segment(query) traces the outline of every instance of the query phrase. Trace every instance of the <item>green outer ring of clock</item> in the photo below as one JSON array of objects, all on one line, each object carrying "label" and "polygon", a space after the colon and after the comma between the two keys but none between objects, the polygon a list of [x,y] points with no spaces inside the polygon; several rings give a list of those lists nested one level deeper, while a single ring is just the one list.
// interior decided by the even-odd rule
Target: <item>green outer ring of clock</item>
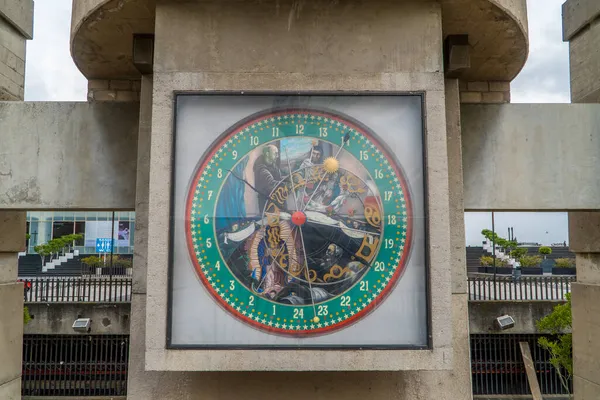
[{"label": "green outer ring of clock", "polygon": [[[245,322],[257,328],[279,334],[298,336],[315,335],[329,332],[355,322],[373,309],[392,289],[406,266],[411,244],[411,209],[408,188],[400,169],[386,149],[379,145],[365,129],[337,115],[303,109],[267,112],[231,129],[225,137],[214,145],[209,155],[201,160],[189,191],[186,206],[186,235],[191,259],[201,280],[216,301],[224,308]],[[213,218],[222,185],[226,180],[228,172],[252,150],[264,144],[286,138],[312,138],[340,145],[345,134],[350,132],[350,140],[343,148],[361,162],[379,188],[380,202],[383,206],[382,219],[384,227],[377,255],[368,271],[347,291],[337,296],[315,305],[290,305],[278,303],[261,297],[244,286],[229,269],[218,248]],[[234,160],[233,150],[238,153]],[[318,322],[313,319],[317,313]]]}]

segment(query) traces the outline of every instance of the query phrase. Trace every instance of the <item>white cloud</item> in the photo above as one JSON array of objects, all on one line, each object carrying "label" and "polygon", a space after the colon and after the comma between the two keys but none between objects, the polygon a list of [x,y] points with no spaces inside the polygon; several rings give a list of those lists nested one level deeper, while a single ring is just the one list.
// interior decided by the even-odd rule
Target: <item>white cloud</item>
[{"label": "white cloud", "polygon": [[27,42],[25,101],[86,101],[87,89],[87,81],[75,66],[70,54],[70,29],[72,0],[36,0],[34,12],[34,39]]},{"label": "white cloud", "polygon": [[514,103],[570,103],[568,43],[562,41],[562,4],[565,0],[528,0],[529,29],[530,49],[528,60],[524,68],[511,85],[511,96]]}]

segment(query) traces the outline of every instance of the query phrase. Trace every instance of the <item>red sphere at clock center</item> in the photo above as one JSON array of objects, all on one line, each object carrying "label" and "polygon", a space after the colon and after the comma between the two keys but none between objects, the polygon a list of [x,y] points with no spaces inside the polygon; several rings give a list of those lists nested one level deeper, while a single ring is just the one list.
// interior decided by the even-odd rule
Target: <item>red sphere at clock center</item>
[{"label": "red sphere at clock center", "polygon": [[301,226],[302,225],[306,222],[307,218],[305,213],[301,211],[297,211],[292,214],[292,223],[297,226]]}]

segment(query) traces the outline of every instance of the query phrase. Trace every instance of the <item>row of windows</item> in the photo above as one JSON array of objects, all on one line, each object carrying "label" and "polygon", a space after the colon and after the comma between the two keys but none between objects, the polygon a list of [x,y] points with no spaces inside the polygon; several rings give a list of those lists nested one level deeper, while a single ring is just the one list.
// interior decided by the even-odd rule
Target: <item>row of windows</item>
[{"label": "row of windows", "polygon": [[61,237],[70,234],[82,234],[84,238],[74,243],[75,249],[86,254],[95,253],[95,245],[96,239],[113,237],[115,245],[114,252],[120,254],[133,254],[133,247],[135,224],[135,212],[114,212],[114,224],[112,212],[70,212],[55,211],[51,212],[27,212],[27,232],[30,236],[27,246],[27,253],[35,253],[34,246],[46,243],[52,239]]}]

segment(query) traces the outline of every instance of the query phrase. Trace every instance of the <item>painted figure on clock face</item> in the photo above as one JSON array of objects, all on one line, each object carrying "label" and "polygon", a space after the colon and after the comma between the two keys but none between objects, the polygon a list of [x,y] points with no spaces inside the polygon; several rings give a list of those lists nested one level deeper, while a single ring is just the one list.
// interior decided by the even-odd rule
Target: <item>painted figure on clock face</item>
[{"label": "painted figure on clock face", "polygon": [[[230,214],[219,231],[219,248],[227,257],[227,265],[241,282],[257,295],[286,304],[301,304],[318,303],[344,293],[368,269],[377,249],[382,231],[381,219],[376,217],[380,212],[380,199],[368,172],[353,157],[343,153],[341,146],[308,138],[283,138],[258,147],[248,154],[228,177],[220,194],[217,209],[233,208],[246,211],[237,213],[234,220]],[[241,203],[244,207],[226,207],[228,203]]]}]

